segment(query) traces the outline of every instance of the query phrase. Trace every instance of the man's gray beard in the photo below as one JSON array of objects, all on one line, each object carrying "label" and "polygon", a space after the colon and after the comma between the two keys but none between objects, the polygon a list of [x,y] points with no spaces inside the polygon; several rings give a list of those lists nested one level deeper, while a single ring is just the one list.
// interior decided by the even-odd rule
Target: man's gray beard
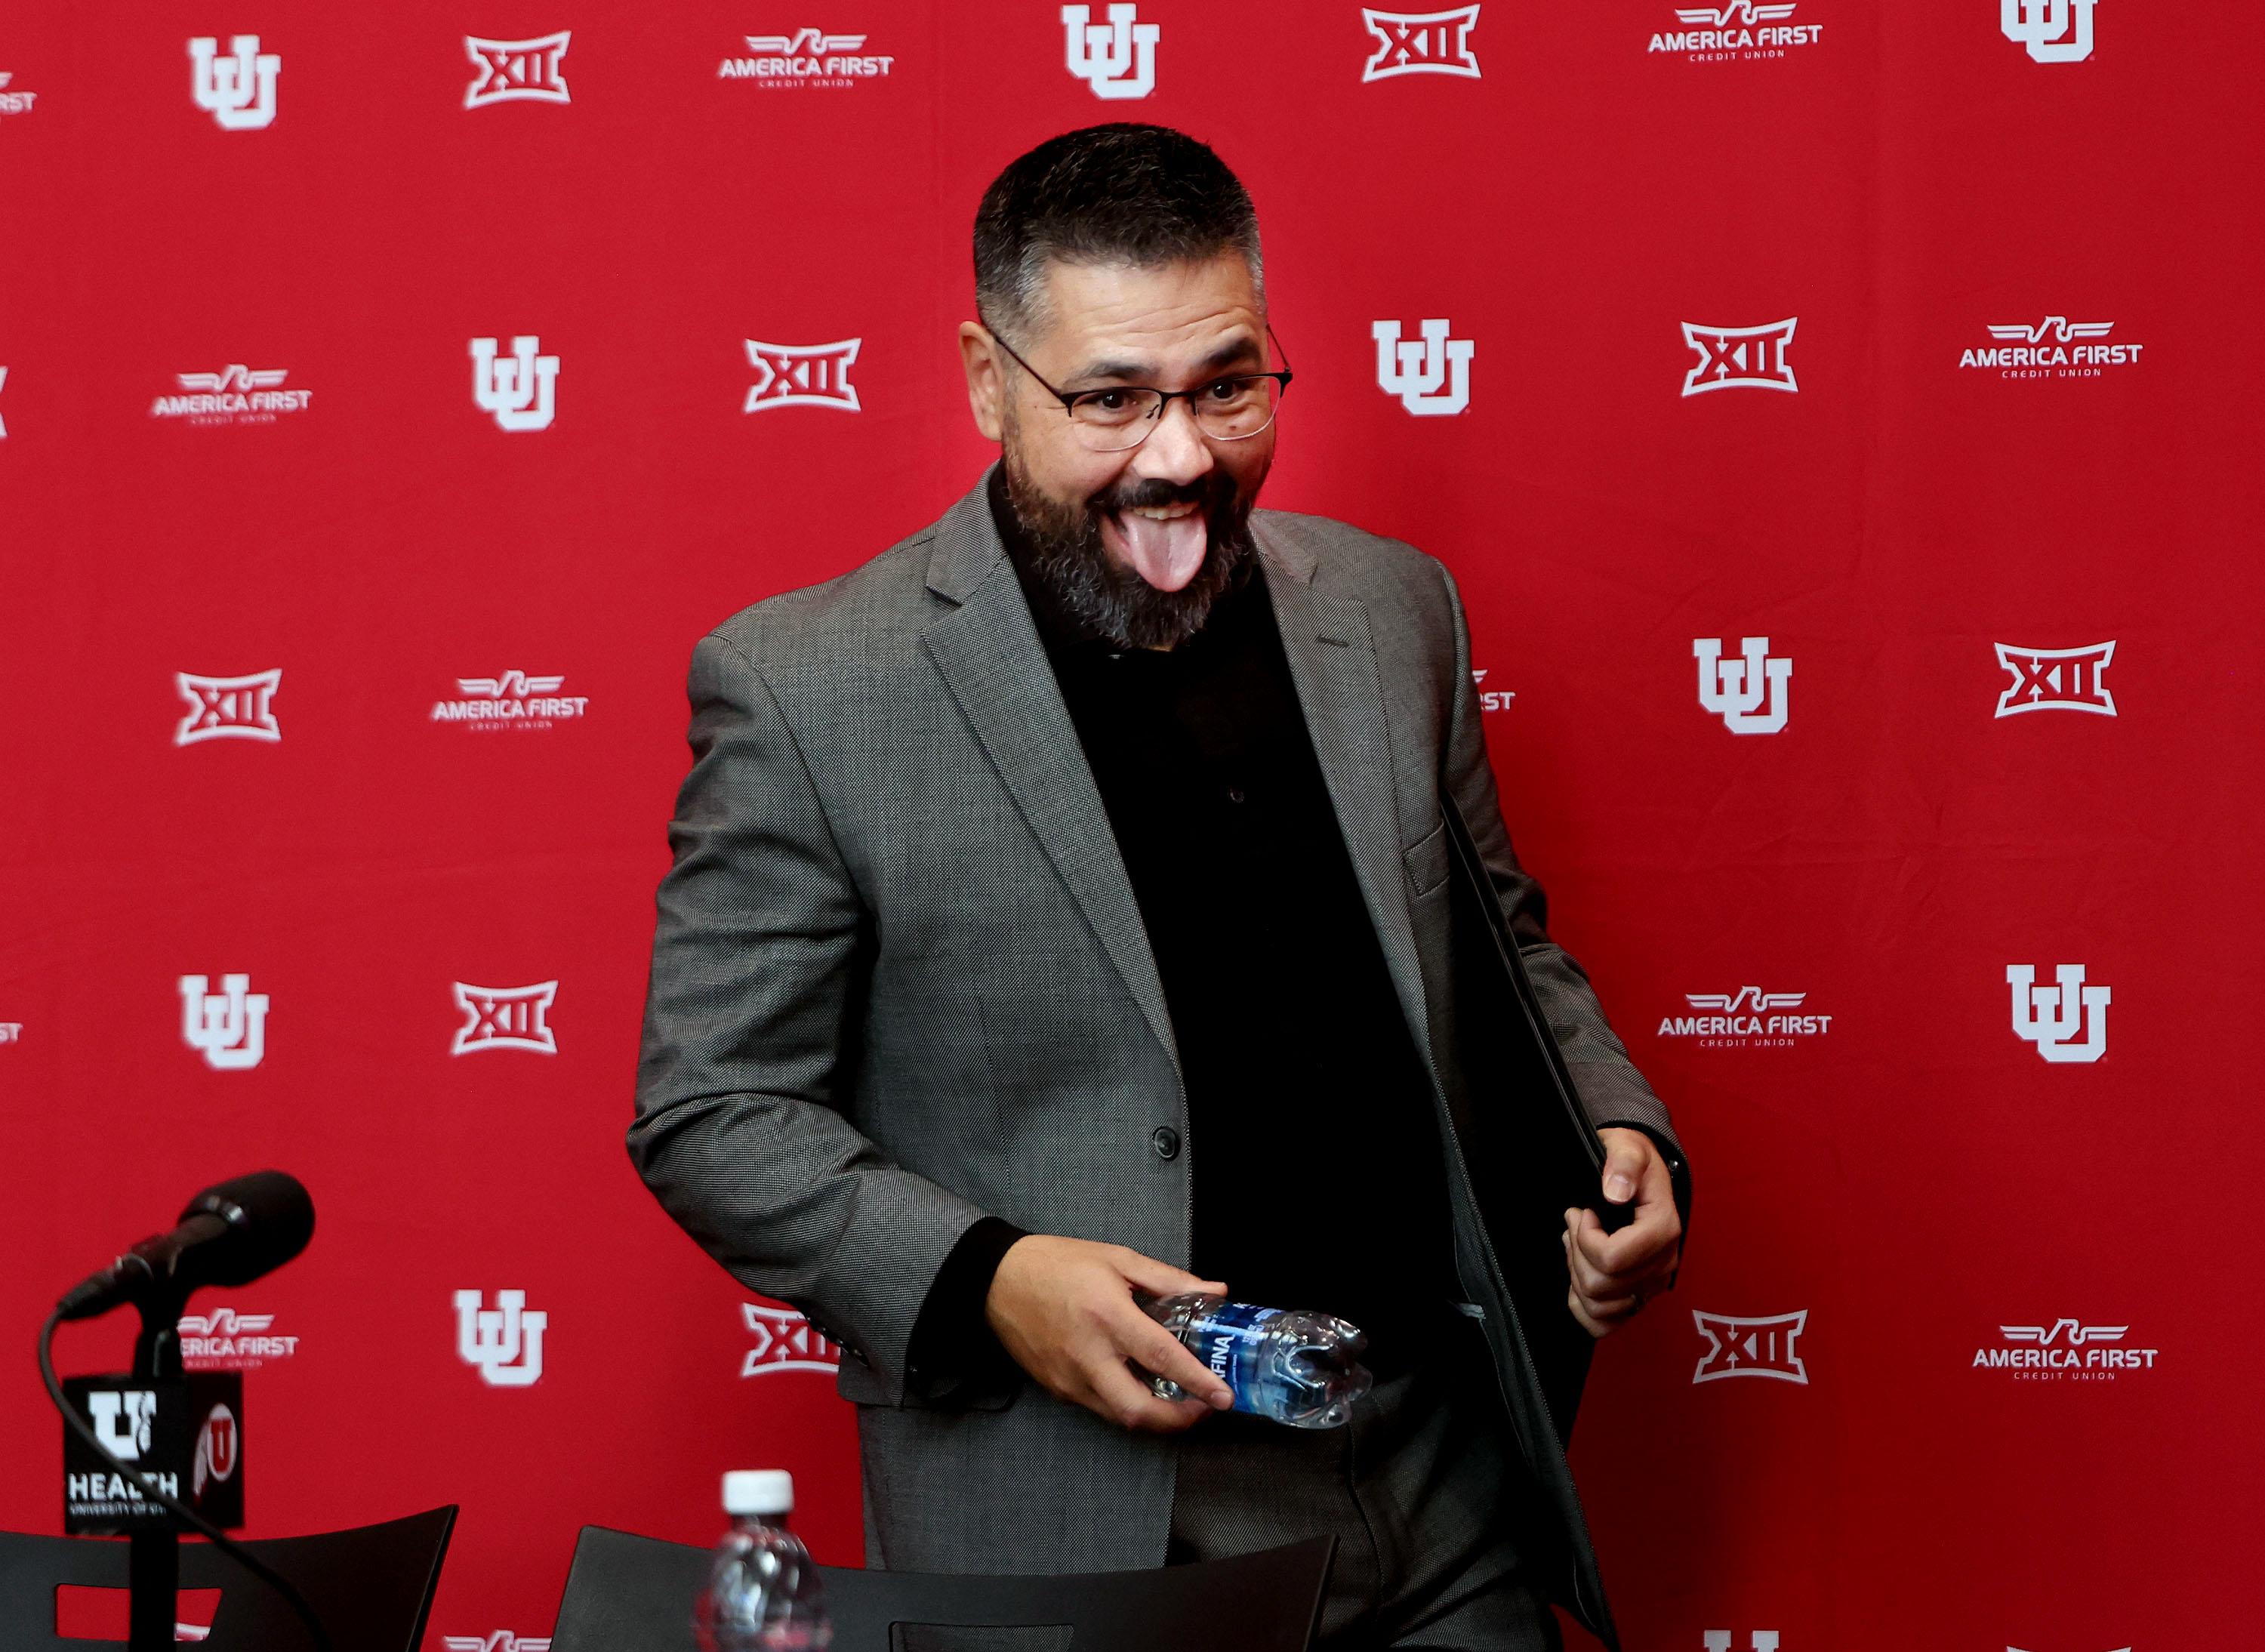
[{"label": "man's gray beard", "polygon": [[1133,570],[1113,561],[1103,546],[1099,513],[1091,504],[1067,505],[1045,496],[1029,480],[1009,449],[1003,460],[1007,495],[1031,549],[1031,569],[1062,615],[1118,649],[1172,649],[1198,634],[1219,599],[1237,586],[1257,557],[1248,528],[1250,504],[1239,499],[1234,479],[1223,470],[1214,470],[1201,493],[1210,537],[1204,563],[1189,584],[1175,593],[1157,589]]}]

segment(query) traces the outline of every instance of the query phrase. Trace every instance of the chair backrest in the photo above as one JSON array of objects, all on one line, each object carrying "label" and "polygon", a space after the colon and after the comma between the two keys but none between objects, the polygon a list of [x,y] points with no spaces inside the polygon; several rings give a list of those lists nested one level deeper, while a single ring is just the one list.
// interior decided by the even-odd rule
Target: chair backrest
[{"label": "chair backrest", "polygon": [[[1072,1652],[1305,1652],[1315,1627],[1335,1539],[1323,1538],[1233,1559],[1154,1570],[1060,1576],[943,1576],[821,1567],[834,1634],[832,1652],[892,1652],[894,1625],[1068,1626]],[[551,1652],[692,1652],[691,1607],[708,1575],[709,1554],[703,1550],[590,1525],[582,1531],[553,1634]]]},{"label": "chair backrest", "polygon": [[[245,1546],[299,1589],[324,1626],[335,1652],[418,1652],[456,1513],[453,1505],[379,1525],[337,1532],[250,1542]],[[128,1545],[123,1541],[0,1532],[0,1652],[84,1652],[96,1642],[56,1636],[55,1590],[62,1584],[125,1589],[128,1575]],[[222,1594],[203,1652],[291,1652],[313,1647],[311,1639],[288,1604],[222,1552],[204,1542],[181,1543],[178,1581],[182,1589],[219,1589]]]}]

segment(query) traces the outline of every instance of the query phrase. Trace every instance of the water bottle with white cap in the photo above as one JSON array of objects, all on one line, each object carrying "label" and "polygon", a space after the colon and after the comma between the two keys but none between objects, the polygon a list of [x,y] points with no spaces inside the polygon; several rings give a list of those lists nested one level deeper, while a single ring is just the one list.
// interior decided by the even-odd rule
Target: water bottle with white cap
[{"label": "water bottle with white cap", "polygon": [[824,1652],[833,1636],[818,1569],[804,1545],[787,1527],[786,1517],[794,1506],[791,1475],[784,1471],[734,1471],[723,1475],[723,1503],[734,1524],[717,1549],[707,1585],[696,1605],[693,1626],[701,1652]]}]

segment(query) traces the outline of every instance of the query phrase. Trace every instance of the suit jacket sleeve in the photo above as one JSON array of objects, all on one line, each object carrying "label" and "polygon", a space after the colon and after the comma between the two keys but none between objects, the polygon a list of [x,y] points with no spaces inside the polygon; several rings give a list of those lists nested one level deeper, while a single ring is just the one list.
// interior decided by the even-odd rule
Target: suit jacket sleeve
[{"label": "suit jacket sleeve", "polygon": [[1671,1168],[1684,1160],[1667,1110],[1634,1065],[1610,1026],[1584,969],[1547,935],[1547,899],[1539,883],[1519,868],[1505,824],[1482,733],[1481,704],[1471,671],[1468,624],[1453,577],[1440,566],[1453,618],[1455,668],[1446,757],[1446,782],[1473,833],[1549,1023],[1558,1043],[1584,1110],[1594,1126],[1626,1125],[1645,1130],[1667,1150]]},{"label": "suit jacket sleeve", "polygon": [[845,1117],[873,928],[794,735],[758,665],[713,635],[695,648],[688,683],[693,759],[669,832],[674,862],[659,887],[653,961],[628,1150],[641,1176],[669,1213],[743,1284],[794,1305],[880,1378],[892,1403],[903,1403],[907,1349],[923,1300],[954,1243],[987,1212],[887,1160]]}]

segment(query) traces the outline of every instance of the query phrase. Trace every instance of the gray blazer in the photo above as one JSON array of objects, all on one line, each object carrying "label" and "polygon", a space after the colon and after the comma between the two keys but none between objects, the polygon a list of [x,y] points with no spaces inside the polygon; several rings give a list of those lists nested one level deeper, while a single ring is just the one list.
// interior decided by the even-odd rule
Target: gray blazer
[{"label": "gray blazer", "polygon": [[[1033,1230],[1116,1242],[1183,1267],[1189,1262],[1191,1178],[1203,1140],[1189,1125],[1171,1024],[1126,872],[981,484],[934,524],[844,577],[750,607],[696,644],[689,673],[691,768],[670,830],[674,862],[662,884],[630,1153],[669,1213],[745,1285],[799,1306],[845,1348],[839,1387],[859,1408],[870,1562],[914,1570],[1042,1572],[1154,1567],[1163,1561],[1174,1478],[1173,1443],[1126,1433],[1026,1382],[1016,1391],[943,1405],[907,1386],[907,1345],[930,1284],[958,1237],[986,1213]],[[1462,608],[1447,571],[1414,549],[1322,518],[1260,511],[1253,525],[1285,652],[1345,841],[1403,1009],[1443,1098],[1453,1078],[1442,780],[1460,804],[1524,942],[1520,948],[1591,1118],[1671,1130],[1665,1110],[1627,1059],[1578,967],[1540,931],[1539,890],[1517,869],[1486,757]],[[1561,1597],[1595,1629],[1611,1628],[1577,1499],[1500,1278],[1491,1270],[1467,1187],[1453,1177],[1464,1287],[1484,1312],[1506,1402],[1562,1530]],[[1178,1130],[1187,1150],[1166,1161],[1149,1144],[1159,1124]]]}]

